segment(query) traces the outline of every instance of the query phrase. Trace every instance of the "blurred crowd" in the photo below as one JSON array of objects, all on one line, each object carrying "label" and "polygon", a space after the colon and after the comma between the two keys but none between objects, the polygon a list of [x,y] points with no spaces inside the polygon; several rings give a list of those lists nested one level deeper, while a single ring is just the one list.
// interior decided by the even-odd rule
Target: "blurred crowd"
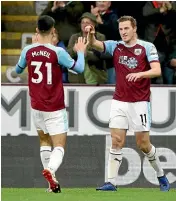
[{"label": "blurred crowd", "polygon": [[[162,77],[152,80],[152,84],[176,84],[176,8],[176,2],[172,1],[160,1],[132,2],[126,1],[122,2],[100,1],[91,2],[87,1],[49,1],[47,7],[39,15],[48,15],[54,18],[56,22],[56,28],[57,32],[53,43],[57,46],[64,48],[72,57],[76,59],[76,54],[74,51],[73,47],[79,36],[83,36],[86,37],[85,26],[90,25],[94,26],[96,29],[96,36],[99,41],[110,40],[121,40],[118,31],[118,18],[124,15],[130,15],[137,19],[138,27],[138,38],[154,43],[157,48],[162,69]],[[115,84],[115,75],[114,68],[111,56],[102,54],[89,47],[86,56],[85,72],[81,74],[76,74],[72,71],[67,71],[67,69],[63,68],[63,82],[66,83],[93,84],[97,85],[102,84]]]}]

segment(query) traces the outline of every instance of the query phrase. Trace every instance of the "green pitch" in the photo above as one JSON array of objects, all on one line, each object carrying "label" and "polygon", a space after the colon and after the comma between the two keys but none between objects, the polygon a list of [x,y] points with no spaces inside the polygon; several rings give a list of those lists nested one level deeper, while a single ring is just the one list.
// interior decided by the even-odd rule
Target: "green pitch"
[{"label": "green pitch", "polygon": [[64,188],[62,189],[62,193],[58,194],[50,193],[45,193],[45,189],[36,189],[38,188],[32,189],[2,188],[1,197],[2,201],[176,201],[176,190],[172,190],[168,192],[160,192],[158,188],[154,189],[126,188],[121,188],[116,192],[96,192],[95,189],[91,188],[80,188],[82,189],[75,188],[69,189],[71,188]]}]

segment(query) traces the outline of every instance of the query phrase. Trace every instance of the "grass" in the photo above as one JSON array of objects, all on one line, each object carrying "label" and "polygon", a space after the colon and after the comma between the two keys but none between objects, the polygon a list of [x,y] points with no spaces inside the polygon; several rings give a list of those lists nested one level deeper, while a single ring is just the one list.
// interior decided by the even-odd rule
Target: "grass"
[{"label": "grass", "polygon": [[45,189],[37,188],[31,189],[33,188],[2,188],[1,193],[1,197],[2,201],[176,201],[176,190],[173,189],[168,192],[160,192],[159,189],[155,188],[156,189],[148,188],[121,188],[116,192],[96,192],[95,189],[91,188],[71,188],[73,189],[68,188],[64,188],[62,189],[62,193],[58,194],[50,193],[45,193]]}]

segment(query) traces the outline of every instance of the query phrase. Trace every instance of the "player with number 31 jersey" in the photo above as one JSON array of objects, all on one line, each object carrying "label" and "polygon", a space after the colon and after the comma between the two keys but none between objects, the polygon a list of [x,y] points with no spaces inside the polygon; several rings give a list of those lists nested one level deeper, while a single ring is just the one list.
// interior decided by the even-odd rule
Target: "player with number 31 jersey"
[{"label": "player with number 31 jersey", "polygon": [[62,79],[62,66],[80,73],[84,71],[85,60],[84,55],[88,43],[85,38],[79,37],[77,42],[74,47],[74,51],[77,52],[77,61],[71,58],[69,54],[62,48],[53,46],[52,43],[53,37],[55,36],[54,19],[48,16],[41,16],[38,20],[36,28],[37,36],[35,43],[26,47],[22,50],[20,58],[16,66],[16,72],[19,74],[23,72],[26,67],[28,67],[28,78],[29,92],[31,100],[32,113],[35,126],[40,139],[40,155],[44,170],[42,173],[49,185],[47,192],[54,192],[56,193],[61,192],[60,184],[56,179],[55,174],[62,162],[64,155],[64,151],[68,129],[68,123],[67,114],[64,102],[64,93]]},{"label": "player with number 31 jersey", "polygon": [[[81,73],[84,70],[83,65],[84,62],[83,57],[77,64],[63,48],[57,47],[50,44],[46,44],[34,43],[24,48],[22,52],[18,63],[16,67],[18,72],[23,71],[26,66],[28,67],[28,75],[29,89],[31,100],[31,104],[33,109],[44,111],[52,111],[59,110],[65,108],[64,101],[64,95],[62,79],[62,70],[61,66],[64,66],[70,69],[73,69]],[[82,55],[79,55],[79,59]]]}]

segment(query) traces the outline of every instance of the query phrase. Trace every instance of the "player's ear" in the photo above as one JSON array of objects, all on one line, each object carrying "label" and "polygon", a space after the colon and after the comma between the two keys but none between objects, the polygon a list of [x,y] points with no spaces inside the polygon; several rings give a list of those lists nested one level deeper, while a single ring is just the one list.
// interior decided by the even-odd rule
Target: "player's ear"
[{"label": "player's ear", "polygon": [[37,28],[36,27],[36,32],[39,33],[39,29]]},{"label": "player's ear", "polygon": [[56,31],[54,27],[51,29],[51,34],[54,35],[56,34]]}]

